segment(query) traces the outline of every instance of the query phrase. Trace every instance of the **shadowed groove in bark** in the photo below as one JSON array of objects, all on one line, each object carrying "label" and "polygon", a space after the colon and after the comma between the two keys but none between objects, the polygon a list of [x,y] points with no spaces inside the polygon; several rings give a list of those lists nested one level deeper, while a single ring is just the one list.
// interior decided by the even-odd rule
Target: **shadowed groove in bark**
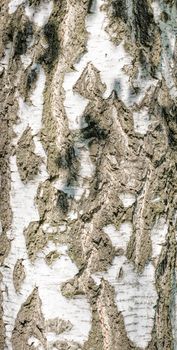
[{"label": "shadowed groove in bark", "polygon": [[120,18],[126,23],[128,19],[127,9],[127,5],[126,1],[120,0],[114,0],[112,1],[113,15],[115,17]]},{"label": "shadowed groove in bark", "polygon": [[59,53],[59,43],[56,26],[54,22],[49,22],[44,26],[43,30],[44,36],[47,42],[47,46],[48,46],[45,52],[42,56],[39,57],[39,63],[43,63],[43,62],[51,68],[53,66],[54,62],[57,58]]},{"label": "shadowed groove in bark", "polygon": [[140,42],[143,46],[147,47],[152,45],[153,39],[153,27],[155,23],[154,23],[152,11],[150,8],[147,0],[141,0],[139,1],[135,0],[133,1],[134,13],[135,33],[136,40]]},{"label": "shadowed groove in bark", "polygon": [[30,22],[25,24],[24,29],[18,31],[14,39],[14,56],[18,56],[26,53],[28,45],[27,41],[29,40],[29,36],[31,38],[33,34],[33,28],[31,23]]}]

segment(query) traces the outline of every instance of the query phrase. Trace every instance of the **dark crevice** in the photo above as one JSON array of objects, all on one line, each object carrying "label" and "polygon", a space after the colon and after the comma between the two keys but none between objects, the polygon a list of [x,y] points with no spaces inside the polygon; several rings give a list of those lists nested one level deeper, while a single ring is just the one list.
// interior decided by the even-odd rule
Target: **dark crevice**
[{"label": "dark crevice", "polygon": [[36,81],[37,77],[37,72],[38,74],[37,68],[32,68],[27,77],[27,81],[26,85],[27,89],[31,89],[32,86],[35,81]]},{"label": "dark crevice", "polygon": [[57,164],[59,168],[66,169],[68,170],[67,179],[67,185],[71,185],[72,183],[77,181],[79,164],[75,153],[74,147],[73,145],[69,145],[63,154],[58,156],[56,160],[56,164]]},{"label": "dark crevice", "polygon": [[56,25],[53,23],[49,22],[44,26],[43,31],[43,33],[48,45],[48,47],[44,53],[39,58],[39,63],[43,63],[43,62],[50,67],[51,67],[58,56],[59,48],[59,44],[57,30]]},{"label": "dark crevice", "polygon": [[88,5],[88,13],[91,14],[93,12],[92,9],[93,4],[94,0],[89,0]]},{"label": "dark crevice", "polygon": [[83,139],[87,140],[90,139],[96,139],[100,141],[106,139],[108,135],[108,131],[105,129],[100,127],[98,123],[94,120],[93,120],[91,116],[87,115],[85,118],[85,120],[88,125],[88,126],[82,129],[81,132]]},{"label": "dark crevice", "polygon": [[33,29],[32,24],[31,22],[27,22],[23,30],[19,30],[16,35],[14,41],[14,56],[18,56],[26,53],[28,45],[28,40],[32,37],[33,33]]},{"label": "dark crevice", "polygon": [[126,23],[128,20],[127,8],[126,4],[126,0],[113,0],[112,2],[112,6],[113,16],[117,18],[120,18],[122,20]]},{"label": "dark crevice", "polygon": [[59,207],[65,215],[68,211],[69,207],[68,199],[68,195],[64,192],[60,190],[58,191],[57,206],[58,207]]},{"label": "dark crevice", "polygon": [[143,46],[148,47],[152,45],[154,37],[153,32],[153,28],[154,22],[153,15],[148,5],[148,4],[147,0],[135,0],[133,1],[134,5],[134,21],[136,33],[136,41],[141,43]]}]

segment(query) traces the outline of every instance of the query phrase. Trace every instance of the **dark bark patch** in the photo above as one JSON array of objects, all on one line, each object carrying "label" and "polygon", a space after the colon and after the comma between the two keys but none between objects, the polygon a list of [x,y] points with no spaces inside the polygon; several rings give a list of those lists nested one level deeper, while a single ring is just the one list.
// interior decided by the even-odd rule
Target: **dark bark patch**
[{"label": "dark bark patch", "polygon": [[89,0],[88,5],[88,13],[92,13],[93,0]]},{"label": "dark bark patch", "polygon": [[67,179],[67,185],[69,185],[75,181],[77,180],[78,168],[78,162],[73,145],[69,145],[66,149],[64,153],[59,155],[56,160],[56,164],[57,164],[59,168],[68,170]]},{"label": "dark bark patch", "polygon": [[27,81],[26,86],[28,90],[31,89],[32,86],[35,81],[36,81],[37,77],[37,68],[32,68],[27,77]]},{"label": "dark bark patch", "polygon": [[19,30],[16,35],[15,37],[14,46],[14,56],[18,56],[26,53],[28,45],[28,40],[33,34],[33,28],[31,23],[29,21],[25,26],[23,30]]},{"label": "dark bark patch", "polygon": [[167,256],[165,256],[163,260],[160,262],[156,273],[158,273],[156,274],[160,276],[164,275],[165,272],[167,267],[167,261],[168,263],[167,258]]},{"label": "dark bark patch", "polygon": [[136,33],[135,31],[136,39],[136,41],[141,43],[143,46],[148,47],[153,43],[153,26],[154,24],[153,15],[149,8],[147,0],[134,0],[134,19]]},{"label": "dark bark patch", "polygon": [[29,4],[29,6],[33,6],[31,5],[35,6],[39,6],[41,2],[41,0],[28,0]]},{"label": "dark bark patch", "polygon": [[98,123],[94,120],[93,120],[91,116],[87,115],[85,118],[86,122],[87,122],[88,126],[82,129],[81,134],[82,132],[82,137],[86,140],[92,139],[96,139],[99,141],[105,140],[106,139],[108,135],[108,131],[105,129],[100,127]]},{"label": "dark bark patch", "polygon": [[113,16],[116,18],[120,18],[122,20],[126,23],[128,19],[127,10],[126,1],[124,0],[113,0],[112,3]]},{"label": "dark bark patch", "polygon": [[56,26],[54,23],[50,22],[49,22],[44,26],[43,31],[44,37],[45,37],[48,44],[48,47],[44,53],[44,54],[39,57],[39,63],[43,63],[43,62],[47,65],[51,67],[53,63],[58,56],[59,46],[58,36]]},{"label": "dark bark patch", "polygon": [[177,110],[176,106],[172,106],[174,107],[164,108],[162,108],[162,115],[165,120],[166,124],[167,122],[168,139],[168,143],[170,147],[170,148],[175,149],[177,146]]},{"label": "dark bark patch", "polygon": [[121,80],[119,79],[115,79],[114,82],[114,90],[118,96],[119,94],[120,93],[122,88],[121,85]]},{"label": "dark bark patch", "polygon": [[57,203],[57,207],[59,207],[65,215],[67,213],[69,208],[68,197],[66,193],[62,191],[59,190],[58,193]]},{"label": "dark bark patch", "polygon": [[65,169],[71,166],[72,166],[73,163],[76,157],[74,147],[70,146],[69,146],[66,151],[63,155],[59,155],[57,159],[56,160],[57,165],[61,168]]},{"label": "dark bark patch", "polygon": [[169,129],[168,134],[168,142],[169,146],[173,149],[177,147],[177,140],[176,136],[173,131]]}]

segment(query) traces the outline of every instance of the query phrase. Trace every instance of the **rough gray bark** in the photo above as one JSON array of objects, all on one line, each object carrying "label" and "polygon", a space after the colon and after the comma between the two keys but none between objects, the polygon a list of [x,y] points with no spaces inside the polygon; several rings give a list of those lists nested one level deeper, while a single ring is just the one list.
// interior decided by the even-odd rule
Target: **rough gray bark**
[{"label": "rough gray bark", "polygon": [[129,0],[2,0],[0,6],[1,13],[0,70],[1,83],[0,96],[1,111],[0,134],[0,161],[1,183],[0,216],[1,222],[0,245],[0,350],[56,349],[63,350],[157,350],[177,350],[176,261],[176,231],[177,135],[176,104],[177,92],[176,69],[176,22],[177,10],[175,1]]}]

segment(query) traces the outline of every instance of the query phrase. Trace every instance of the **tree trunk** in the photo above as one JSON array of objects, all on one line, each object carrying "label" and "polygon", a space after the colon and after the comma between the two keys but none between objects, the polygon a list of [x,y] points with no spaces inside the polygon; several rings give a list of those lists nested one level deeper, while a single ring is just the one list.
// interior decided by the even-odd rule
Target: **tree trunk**
[{"label": "tree trunk", "polygon": [[1,225],[0,240],[0,350],[139,350],[177,350],[176,246],[177,190],[177,129],[176,28],[177,8],[176,1],[168,0],[1,0],[0,63],[1,88],[0,157],[1,187],[0,212]]}]

